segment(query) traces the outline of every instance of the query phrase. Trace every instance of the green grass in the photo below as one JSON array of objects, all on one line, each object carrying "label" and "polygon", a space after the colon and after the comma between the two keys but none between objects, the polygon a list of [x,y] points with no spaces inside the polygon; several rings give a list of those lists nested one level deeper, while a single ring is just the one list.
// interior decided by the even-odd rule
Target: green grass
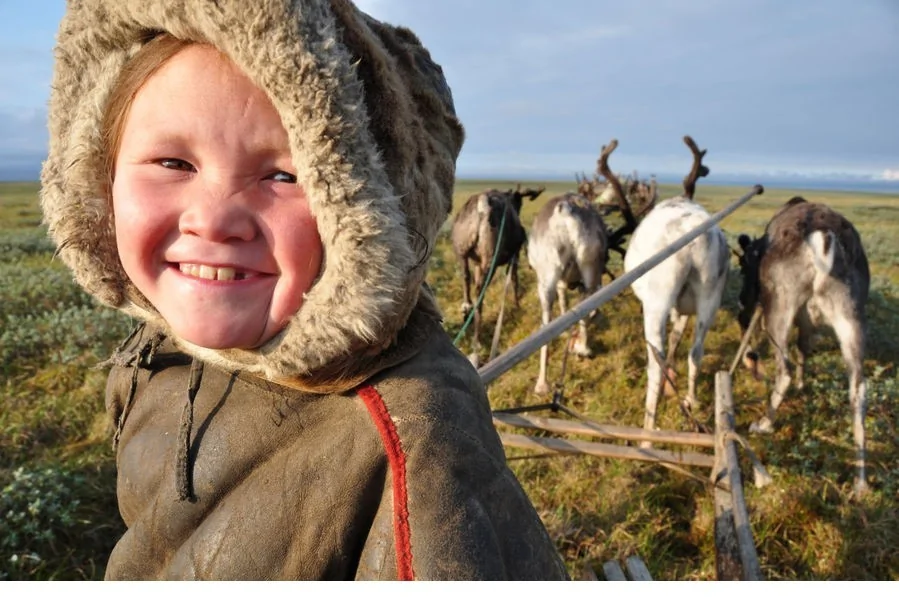
[{"label": "green grass", "polygon": [[0,579],[101,579],[110,550],[125,528],[117,512],[115,493],[115,468],[104,411],[105,373],[92,367],[107,356],[131,325],[125,317],[99,306],[73,283],[71,274],[53,255],[54,247],[41,223],[36,184],[0,184],[0,350],[0,564]]},{"label": "green grass", "polygon": [[[109,354],[131,322],[98,306],[73,284],[70,273],[52,256],[53,248],[40,224],[36,184],[0,184],[0,368],[3,406],[0,415],[0,507],[13,513],[0,529],[0,579],[101,579],[108,554],[123,529],[115,505],[115,467],[103,405],[105,373],[92,367]],[[836,579],[899,580],[899,440],[896,433],[899,399],[899,197],[873,194],[768,190],[722,223],[731,242],[741,232],[759,235],[773,210],[795,194],[829,204],[848,216],[858,227],[871,263],[872,289],[868,310],[870,332],[866,362],[869,404],[867,423],[871,493],[861,501],[850,499],[852,478],[850,416],[843,365],[832,333],[823,333],[810,364],[804,391],[791,390],[779,412],[774,435],[747,438],[775,480],[765,489],[745,488],[751,524],[764,575],[771,579]],[[713,497],[703,483],[655,465],[590,457],[534,457],[533,453],[509,449],[510,463],[554,538],[573,575],[586,563],[595,566],[608,559],[639,553],[656,579],[713,579],[715,574]],[[642,425],[645,357],[639,303],[629,289],[605,305],[590,329],[594,358],[569,360],[565,384],[565,404],[597,421],[632,426]],[[707,339],[699,390],[698,420],[712,424],[713,371],[728,367],[740,340],[735,316],[738,281],[734,268],[721,311]],[[445,327],[453,337],[462,326],[460,273],[449,244],[449,222],[436,245],[429,277],[445,315]],[[532,394],[538,359],[536,353],[489,386],[493,408],[540,403],[545,399]],[[540,327],[534,274],[526,264],[521,269],[523,296],[520,310],[507,305],[501,342],[504,351]],[[762,414],[771,384],[737,373],[733,382],[739,434]],[[472,193],[489,187],[546,184],[546,193],[521,211],[527,225],[544,200],[573,186],[568,183],[458,181],[455,199],[456,209]],[[749,189],[699,186],[697,200],[713,212]],[[490,346],[502,285],[497,279],[485,295],[483,341]],[[662,429],[690,429],[672,399],[661,403],[658,424]],[[550,382],[559,378],[561,339],[551,345]],[[681,346],[675,366],[681,379],[685,378],[689,333]],[[617,256],[610,267],[617,274],[623,269]],[[465,338],[459,347],[468,352],[471,338]],[[662,186],[663,197],[679,189]]]}]

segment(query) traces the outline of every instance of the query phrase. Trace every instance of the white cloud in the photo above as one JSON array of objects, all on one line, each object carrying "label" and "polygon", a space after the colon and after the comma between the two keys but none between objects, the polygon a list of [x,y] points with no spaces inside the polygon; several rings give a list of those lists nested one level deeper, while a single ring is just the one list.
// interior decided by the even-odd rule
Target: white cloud
[{"label": "white cloud", "polygon": [[576,48],[581,49],[585,46],[590,46],[599,41],[624,38],[632,33],[632,27],[621,25],[613,25],[611,26],[592,26],[561,32],[549,34],[540,34],[532,33],[518,41],[521,49],[527,51],[536,51],[557,53],[566,52]]},{"label": "white cloud", "polygon": [[894,181],[899,181],[899,168],[895,169],[885,169],[880,176],[881,180]]}]

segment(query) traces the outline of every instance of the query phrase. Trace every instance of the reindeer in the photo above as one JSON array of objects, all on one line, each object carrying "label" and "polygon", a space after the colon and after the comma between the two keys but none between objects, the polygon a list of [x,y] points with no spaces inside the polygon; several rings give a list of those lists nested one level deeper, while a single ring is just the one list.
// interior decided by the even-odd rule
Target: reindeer
[{"label": "reindeer", "polygon": [[[673,355],[691,315],[696,316],[693,346],[689,354],[687,395],[682,404],[691,410],[696,402],[696,383],[706,335],[713,324],[721,302],[729,266],[729,248],[720,227],[714,226],[633,283],[632,288],[642,304],[645,339],[648,353],[646,399],[645,429],[654,429],[658,403],[663,386],[662,377],[670,375],[668,361]],[[693,166],[683,182],[684,191],[682,195],[662,201],[645,217],[632,235],[624,261],[625,272],[631,270],[687,232],[709,218],[709,213],[694,201],[696,181],[710,172],[701,162],[707,150],[700,151],[691,137],[685,136],[684,141],[693,154]],[[667,353],[663,345],[670,316],[674,319],[674,327],[669,337]]]},{"label": "reindeer", "polygon": [[639,179],[635,170],[632,177],[627,180],[627,200],[632,209],[640,211],[644,210],[647,206],[651,206],[657,203],[658,197],[658,186],[655,175],[651,175],[649,182],[643,181]]},{"label": "reindeer", "polygon": [[[756,306],[760,303],[765,328],[776,352],[777,374],[766,415],[751,426],[750,432],[767,433],[772,431],[776,411],[791,383],[791,366],[787,346],[790,330],[795,322],[798,328],[799,356],[795,375],[797,388],[803,388],[806,360],[811,350],[814,329],[823,323],[829,325],[837,336],[849,376],[849,397],[853,412],[853,431],[856,454],[856,477],[854,490],[858,496],[868,490],[865,471],[865,445],[866,385],[863,369],[866,329],[865,306],[868,297],[870,280],[868,261],[857,230],[845,217],[823,204],[811,203],[800,197],[794,197],[771,218],[762,237],[754,239],[743,233],[737,239],[743,253],[738,254],[743,283],[740,295],[739,324],[745,333]],[[759,357],[754,351],[749,355],[757,362]]]},{"label": "reindeer", "polygon": [[[625,237],[636,228],[636,220],[627,203],[617,178],[612,177],[619,188],[618,195],[625,224],[618,230],[609,230],[599,212],[590,200],[581,194],[569,192],[551,199],[540,210],[535,217],[527,250],[528,259],[537,276],[538,294],[542,310],[542,325],[548,325],[554,303],[558,297],[561,314],[566,312],[565,290],[577,288],[585,295],[593,293],[601,284],[601,275],[605,270],[610,250],[620,250]],[[550,390],[546,379],[548,348],[545,344],[541,349],[539,375],[535,387],[535,393],[544,394]],[[590,356],[591,352],[587,344],[586,321],[580,320],[578,337],[572,350],[580,356]],[[608,158],[617,146],[617,140],[613,139],[608,146],[603,146],[598,164],[599,172],[609,172]]]},{"label": "reindeer", "polygon": [[[601,182],[599,175],[594,173],[592,181],[587,179],[586,175],[578,176],[576,172],[577,192],[597,205],[601,215],[605,216],[619,209],[615,188],[611,181]],[[627,177],[622,185],[625,189],[625,198],[631,208],[640,211],[655,204],[658,198],[657,182],[653,174],[649,182],[640,180],[635,170],[632,175]],[[623,178],[618,174],[619,181]],[[602,188],[601,192],[596,190]]]},{"label": "reindeer", "polygon": [[[462,266],[464,299],[462,306],[463,317],[472,309],[470,289],[471,279],[470,260],[474,263],[475,296],[479,297],[492,280],[491,263],[496,268],[507,264],[512,278],[515,307],[519,306],[520,295],[518,273],[519,252],[527,237],[519,216],[525,196],[532,201],[545,191],[545,187],[521,189],[521,183],[514,190],[502,191],[494,189],[470,196],[454,220],[451,234],[454,253]],[[477,365],[480,348],[479,340],[482,305],[478,304],[475,310],[473,335],[474,352],[470,358]]]}]

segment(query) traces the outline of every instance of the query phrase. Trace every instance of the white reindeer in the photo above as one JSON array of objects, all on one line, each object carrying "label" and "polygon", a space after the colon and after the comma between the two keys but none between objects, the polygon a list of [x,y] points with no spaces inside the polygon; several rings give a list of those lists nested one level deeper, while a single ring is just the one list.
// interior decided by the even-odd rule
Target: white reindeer
[{"label": "white reindeer", "polygon": [[[663,385],[663,375],[668,376],[667,364],[684,332],[690,315],[696,315],[694,341],[689,354],[688,389],[683,405],[691,410],[696,402],[696,383],[706,335],[713,324],[720,305],[729,267],[729,251],[725,236],[719,227],[714,226],[633,283],[632,288],[642,304],[645,337],[648,357],[644,428],[654,430],[659,399]],[[693,139],[685,135],[684,140],[693,154],[694,162],[691,171],[684,180],[684,195],[662,201],[642,220],[631,238],[624,261],[625,270],[629,271],[710,217],[709,213],[693,200],[697,178],[708,175],[709,170],[701,162],[707,150],[699,151]],[[663,344],[670,316],[675,321],[666,352]]]},{"label": "white reindeer", "polygon": [[[528,244],[528,259],[537,276],[538,294],[542,310],[542,325],[548,324],[551,318],[553,304],[558,296],[561,314],[566,313],[565,290],[577,288],[587,296],[601,286],[601,277],[606,267],[609,249],[619,250],[624,237],[635,229],[636,222],[619,185],[619,196],[626,223],[620,230],[609,231],[597,209],[589,199],[577,193],[567,193],[549,200],[536,215]],[[535,387],[535,393],[544,394],[550,390],[546,379],[548,348],[545,344],[541,349],[539,375]],[[586,321],[581,319],[574,351],[583,357],[592,355],[587,343]],[[608,172],[607,158],[617,146],[617,140],[613,139],[608,146],[603,146],[598,164],[600,172]]]}]

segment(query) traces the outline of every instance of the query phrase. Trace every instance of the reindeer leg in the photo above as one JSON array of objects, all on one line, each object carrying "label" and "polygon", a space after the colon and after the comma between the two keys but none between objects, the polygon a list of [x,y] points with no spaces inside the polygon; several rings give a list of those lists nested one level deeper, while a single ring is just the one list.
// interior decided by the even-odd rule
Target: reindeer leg
[{"label": "reindeer leg", "polygon": [[[480,332],[482,308],[482,302],[480,302],[474,306],[473,327],[473,352],[470,356],[469,359],[476,368],[480,366],[479,356],[481,348],[480,343]],[[480,268],[475,268],[475,285],[476,297],[480,297],[485,284],[483,280],[484,271]]]},{"label": "reindeer leg", "polygon": [[670,360],[674,359],[677,349],[684,333],[689,319],[688,315],[679,315],[675,319],[675,323],[669,335],[668,342],[667,358]]},{"label": "reindeer leg", "polygon": [[[664,308],[660,310],[648,311],[644,308],[644,329],[647,348],[647,373],[646,406],[644,422],[644,428],[648,430],[655,430],[656,412],[662,388],[662,364],[659,360],[664,362],[665,356],[661,349],[664,344],[664,337],[667,327],[668,309]],[[651,442],[641,442],[641,448],[651,448]]]},{"label": "reindeer leg", "polygon": [[[689,315],[681,315],[673,308],[669,314],[669,318],[673,318],[674,324],[668,336],[668,345],[662,373],[663,377],[661,382],[662,386],[661,394],[666,396],[671,395],[676,395],[677,391],[675,383],[675,376],[674,369],[670,366],[675,361],[676,351],[683,336],[689,319]],[[692,402],[683,401],[683,406],[688,409],[692,409]]]},{"label": "reindeer leg", "polygon": [[688,387],[687,402],[692,409],[696,403],[696,384],[704,351],[704,342],[709,331],[714,323],[726,282],[726,277],[718,277],[711,290],[705,289],[700,294],[700,298],[697,306],[693,345],[689,355]]},{"label": "reindeer leg", "polygon": [[509,266],[511,269],[511,275],[513,287],[513,292],[514,304],[516,309],[520,308],[520,292],[518,271],[519,259],[517,254],[512,259]]},{"label": "reindeer leg", "polygon": [[[556,285],[555,280],[550,283],[537,289],[541,307],[541,313],[542,325],[545,326],[550,322],[554,299],[553,295]],[[535,393],[542,395],[549,393],[549,386],[547,379],[548,343],[541,346],[539,373],[537,382],[534,389]]]},{"label": "reindeer leg", "polygon": [[566,287],[563,282],[556,282],[555,287],[556,293],[556,297],[559,304],[560,310],[560,316],[565,314],[567,311],[567,306]]},{"label": "reindeer leg", "polygon": [[797,317],[798,334],[797,341],[799,352],[795,377],[795,382],[796,388],[800,390],[804,388],[804,383],[806,362],[811,352],[814,332],[814,326],[811,320],[806,306],[799,310]]},{"label": "reindeer leg", "polygon": [[688,389],[685,403],[691,411],[696,405],[696,386],[702,358],[704,354],[704,341],[713,321],[717,307],[712,308],[712,305],[704,305],[699,308],[696,318],[694,334],[694,341],[689,354],[688,363]]},{"label": "reindeer leg", "polygon": [[770,338],[771,344],[775,349],[777,365],[777,373],[767,412],[757,423],[753,423],[750,427],[750,433],[770,433],[773,429],[773,424],[776,411],[783,399],[790,385],[791,379],[789,355],[787,344],[790,330],[793,324],[798,309],[797,305],[781,303],[765,310],[765,319]]},{"label": "reindeer leg", "polygon": [[[596,265],[597,264],[579,263],[582,274],[584,287],[581,293],[582,300],[594,293],[601,284],[601,277],[604,270],[604,264]],[[578,356],[590,358],[594,355],[588,344],[588,338],[587,325],[588,319],[592,322],[598,313],[598,309],[591,312],[586,318],[582,319],[578,322],[578,336],[574,347],[574,351]]]},{"label": "reindeer leg", "polygon": [[[866,454],[864,421],[867,409],[866,390],[866,383],[863,370],[863,357],[865,337],[864,324],[856,318],[838,316],[831,318],[833,328],[838,338],[842,354],[848,370],[850,389],[850,401],[853,411],[853,433],[856,452],[856,477],[854,488],[855,496],[860,496],[868,491],[868,485],[866,480],[865,459]],[[851,307],[845,307],[839,314],[851,313]]]},{"label": "reindeer leg", "polygon": [[469,263],[469,259],[466,257],[461,259],[463,276],[463,302],[461,306],[461,311],[464,318],[468,313],[472,307],[471,299],[470,295],[471,275]]}]

